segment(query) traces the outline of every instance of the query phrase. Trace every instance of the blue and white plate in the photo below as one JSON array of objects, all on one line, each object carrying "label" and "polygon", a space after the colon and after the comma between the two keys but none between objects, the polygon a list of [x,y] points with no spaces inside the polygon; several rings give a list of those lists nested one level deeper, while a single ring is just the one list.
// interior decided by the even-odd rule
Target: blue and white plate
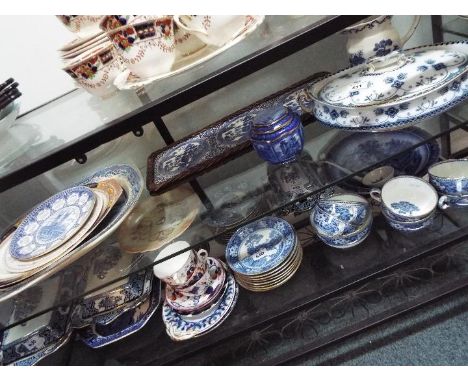
[{"label": "blue and white plate", "polygon": [[[332,162],[351,171],[355,172],[378,163],[392,166],[395,170],[395,176],[402,175],[421,175],[425,173],[430,165],[438,161],[440,153],[440,147],[435,139],[422,144],[421,143],[431,138],[431,134],[420,128],[412,127],[405,130],[382,132],[378,134],[370,133],[351,133],[338,141],[331,139],[332,144],[325,148],[319,156],[321,160]],[[343,178],[348,175],[336,167],[331,165],[323,165],[327,182],[335,181]],[[364,191],[369,189],[353,179],[350,179],[343,183],[347,188],[359,191]],[[386,159],[419,144],[420,145],[390,160]]]},{"label": "blue and white plate", "polygon": [[[99,348],[110,344],[120,340],[134,333],[143,328],[158,308],[160,301],[160,293],[154,293],[147,300],[134,309],[132,310],[132,314],[129,321],[124,325],[122,320],[122,322],[116,322],[113,328],[113,333],[106,336],[101,336],[93,332],[92,328],[89,327],[83,330],[80,334],[81,340],[87,345],[92,348]],[[123,326],[118,327],[119,323]]]},{"label": "blue and white plate", "polygon": [[19,260],[29,260],[43,255],[60,246],[78,231],[84,224],[93,210],[96,198],[92,190],[87,187],[79,186],[65,190],[54,195],[37,206],[26,216],[15,232],[10,245],[10,252],[13,257]]},{"label": "blue and white plate", "polygon": [[163,305],[163,309],[162,313],[163,321],[166,327],[166,331],[170,338],[176,341],[186,340],[192,338],[197,337],[215,329],[227,318],[232,311],[237,300],[239,289],[233,275],[228,272],[226,283],[226,290],[220,299],[220,303],[210,315],[200,320],[187,319],[175,311],[165,302]]},{"label": "blue and white plate", "polygon": [[226,259],[229,266],[237,273],[245,275],[256,275],[267,272],[283,262],[287,257],[291,255],[295,245],[296,237],[293,227],[286,221],[282,219],[274,217],[265,217],[238,229],[231,238],[226,247]]},{"label": "blue and white plate", "polygon": [[118,180],[124,191],[123,201],[118,201],[99,225],[84,242],[77,247],[66,256],[58,263],[46,267],[33,276],[10,287],[4,288],[0,290],[0,302],[6,300],[66,267],[97,246],[112,234],[118,228],[120,224],[128,215],[136,204],[140,197],[143,190],[143,178],[139,170],[127,164],[119,164],[110,166],[100,170],[82,180],[78,185],[84,185],[96,183],[110,178],[114,178]]}]

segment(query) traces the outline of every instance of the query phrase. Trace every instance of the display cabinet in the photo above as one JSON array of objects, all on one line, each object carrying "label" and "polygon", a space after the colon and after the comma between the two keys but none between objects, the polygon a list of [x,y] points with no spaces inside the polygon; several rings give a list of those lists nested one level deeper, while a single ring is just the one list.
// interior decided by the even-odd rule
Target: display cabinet
[{"label": "display cabinet", "polygon": [[[346,40],[339,32],[368,16],[267,16],[258,29],[230,49],[199,66],[137,89],[122,91],[103,101],[77,89],[18,117],[14,135],[31,146],[29,150],[18,149],[0,168],[0,187],[6,203],[39,178],[55,191],[78,182],[88,184],[98,179],[85,177],[108,166],[126,163],[139,168],[142,175],[124,191],[130,215],[118,223],[119,228],[93,248],[86,248],[69,261],[28,278],[13,287],[0,288],[3,363],[32,363],[36,351],[41,364],[80,365],[254,365],[299,364],[318,351],[468,287],[468,216],[464,207],[437,211],[433,223],[420,232],[400,232],[391,228],[375,202],[370,202],[373,219],[370,235],[360,244],[347,249],[330,248],[318,239],[310,223],[310,212],[317,198],[343,189],[369,198],[370,186],[363,184],[363,177],[375,168],[391,165],[398,175],[425,176],[429,166],[443,159],[467,157],[468,113],[466,101],[403,129],[374,132],[358,132],[329,128],[317,120],[307,105],[307,90],[317,80],[348,66],[346,53],[336,52],[337,62],[320,61],[321,56],[333,57],[334,53],[320,54],[324,48],[343,52]],[[210,257],[225,261],[226,244],[235,231],[266,216],[277,216],[292,224],[303,252],[297,271],[282,285],[267,292],[253,292],[239,286],[227,316],[207,330],[190,321],[187,327],[201,333],[194,338],[177,341],[167,334],[162,317],[166,286],[153,276],[153,266],[173,260],[188,249],[175,250],[163,260],[156,258],[163,248],[174,241],[186,241],[194,251],[206,250]],[[274,166],[261,159],[244,136],[224,149],[216,143],[217,130],[255,114],[273,104],[285,106],[300,116],[304,129],[304,148],[296,161]],[[468,29],[468,20],[427,15],[419,22],[421,45],[464,38]],[[184,170],[167,177],[156,160],[197,139],[207,145],[181,162]],[[38,332],[45,345],[38,351],[31,335]],[[25,208],[17,212],[18,217],[39,202],[33,195]],[[118,155],[130,144],[140,153]],[[116,306],[118,299],[138,303]],[[32,341],[21,343],[21,338],[30,336]]]}]

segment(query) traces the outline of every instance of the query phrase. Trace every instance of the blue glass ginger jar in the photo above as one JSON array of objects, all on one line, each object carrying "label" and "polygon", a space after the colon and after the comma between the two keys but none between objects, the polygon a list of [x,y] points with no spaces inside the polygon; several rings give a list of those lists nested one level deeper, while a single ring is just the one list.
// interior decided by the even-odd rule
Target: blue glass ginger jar
[{"label": "blue glass ginger jar", "polygon": [[249,137],[256,152],[264,160],[274,164],[286,163],[296,159],[301,152],[304,144],[303,127],[299,116],[284,106],[275,106],[258,113],[253,120],[249,134]]}]

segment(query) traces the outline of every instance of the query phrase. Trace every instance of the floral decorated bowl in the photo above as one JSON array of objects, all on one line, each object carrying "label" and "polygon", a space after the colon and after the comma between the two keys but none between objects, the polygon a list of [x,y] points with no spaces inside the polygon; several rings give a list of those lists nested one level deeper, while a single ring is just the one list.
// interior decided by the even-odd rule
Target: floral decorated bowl
[{"label": "floral decorated bowl", "polygon": [[130,69],[132,73],[143,79],[169,72],[171,69],[176,57],[175,46],[174,25],[172,17],[168,16],[155,16],[150,18],[134,18],[125,25],[106,32],[126,66]]},{"label": "floral decorated bowl", "polygon": [[340,220],[337,216],[323,211],[318,206],[310,213],[310,222],[313,228],[319,237],[331,239],[336,238],[340,238],[352,240],[355,235],[366,229],[371,224],[373,220],[369,205],[364,213],[365,219],[360,225],[356,225]]},{"label": "floral decorated bowl", "polygon": [[373,220],[372,214],[368,214],[366,222],[358,229],[353,230],[348,233],[344,234],[329,235],[319,230],[314,222],[316,220],[315,216],[314,216],[318,209],[314,209],[311,214],[311,222],[312,226],[315,230],[317,235],[321,241],[330,246],[335,248],[339,248],[343,249],[353,247],[359,244],[365,240],[368,236],[371,231],[372,224]]},{"label": "floral decorated bowl", "polygon": [[320,199],[317,204],[318,214],[328,214],[336,220],[344,223],[350,226],[359,227],[367,221],[367,215],[370,211],[369,203],[366,199],[359,195],[354,193],[340,193],[327,198]]},{"label": "floral decorated bowl", "polygon": [[380,202],[382,211],[391,219],[400,222],[416,222],[432,214],[437,207],[439,198],[436,191],[432,185],[420,178],[409,176],[398,176],[388,181],[381,189],[372,189],[370,192],[371,197]]},{"label": "floral decorated bowl", "polygon": [[404,222],[397,220],[393,219],[391,216],[387,215],[386,210],[382,209],[382,213],[389,225],[396,230],[405,232],[409,232],[416,231],[426,228],[432,224],[436,213],[435,211],[428,216],[424,218],[417,220],[408,222]]},{"label": "floral decorated bowl", "polygon": [[302,151],[304,143],[303,127],[298,115],[283,106],[274,106],[257,114],[254,119],[249,133],[249,137],[256,152],[263,159],[271,163],[276,164],[289,162],[297,158]]},{"label": "floral decorated bowl", "polygon": [[90,93],[102,97],[107,97],[113,94],[118,90],[114,85],[114,80],[124,69],[116,50],[111,42],[106,42],[88,51],[69,61],[63,70],[73,78],[78,85]]}]

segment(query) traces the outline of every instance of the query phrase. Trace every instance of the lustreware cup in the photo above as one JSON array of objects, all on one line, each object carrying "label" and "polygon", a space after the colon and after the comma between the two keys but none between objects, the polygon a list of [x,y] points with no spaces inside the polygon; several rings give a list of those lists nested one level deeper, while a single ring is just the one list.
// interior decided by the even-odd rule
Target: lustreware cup
[{"label": "lustreware cup", "polygon": [[176,57],[173,19],[169,16],[156,16],[146,19],[135,18],[133,21],[124,26],[107,31],[107,35],[113,42],[124,63],[131,71],[142,79],[166,73],[170,71]]},{"label": "lustreware cup", "polygon": [[156,260],[163,259],[177,252],[188,249],[172,258],[155,265],[154,265],[153,269],[155,276],[170,285],[176,288],[184,288],[194,284],[196,282],[205,274],[206,268],[206,261],[208,254],[207,250],[201,249],[196,252],[190,249],[190,244],[184,241],[178,241],[168,245],[157,255]]}]

